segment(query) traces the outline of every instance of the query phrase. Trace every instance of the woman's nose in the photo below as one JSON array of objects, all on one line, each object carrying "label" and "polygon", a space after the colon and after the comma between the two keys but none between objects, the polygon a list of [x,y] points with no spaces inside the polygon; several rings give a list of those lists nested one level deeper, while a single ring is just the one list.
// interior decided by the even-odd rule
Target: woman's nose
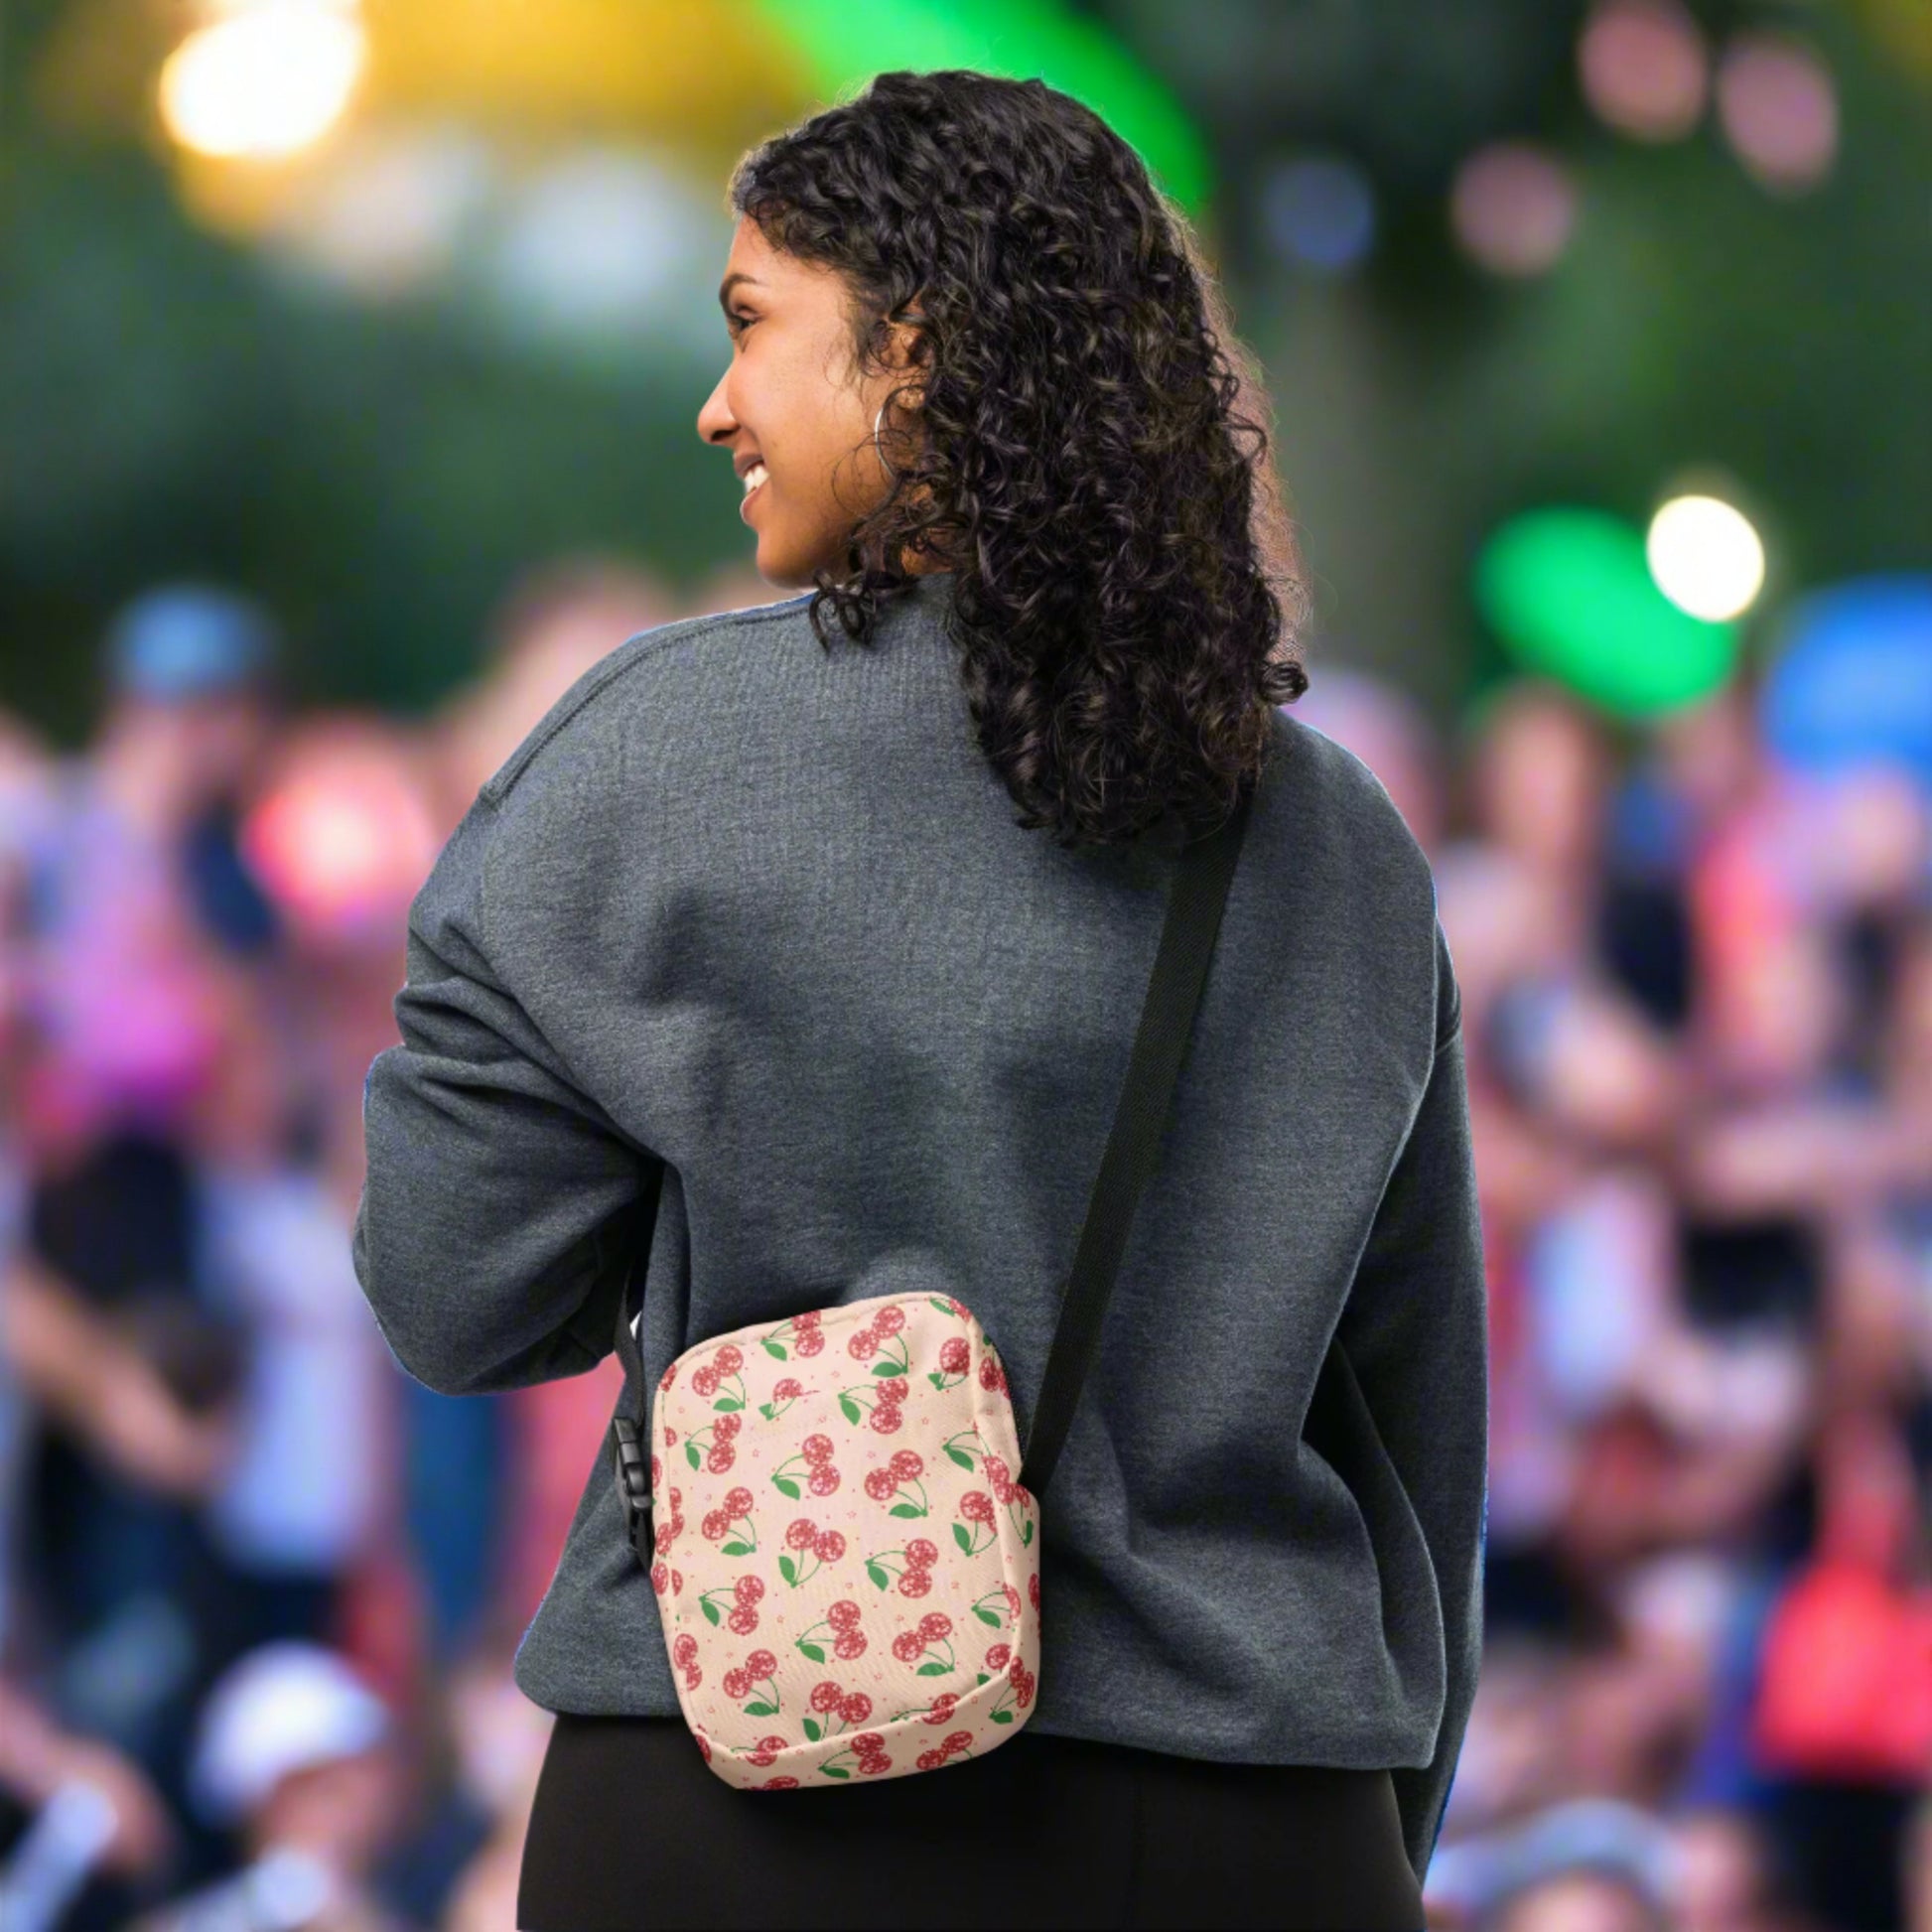
[{"label": "woman's nose", "polygon": [[722,376],[698,414],[697,427],[701,440],[711,445],[730,433],[734,427],[724,396],[726,378]]}]

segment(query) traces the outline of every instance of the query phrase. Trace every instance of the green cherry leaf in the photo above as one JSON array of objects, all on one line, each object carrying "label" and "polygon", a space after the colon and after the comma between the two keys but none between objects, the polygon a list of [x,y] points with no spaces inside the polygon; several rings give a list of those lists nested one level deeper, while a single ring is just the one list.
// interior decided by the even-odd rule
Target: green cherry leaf
[{"label": "green cherry leaf", "polygon": [[809,1717],[803,1720],[803,1728],[808,1741],[817,1742],[820,1738],[822,1733],[820,1724],[814,1719]]},{"label": "green cherry leaf", "polygon": [[842,1780],[848,1778],[850,1774],[846,1768],[827,1765],[820,1767],[823,1775],[827,1777]]},{"label": "green cherry leaf", "polygon": [[788,1359],[787,1351],[784,1345],[772,1339],[765,1338],[761,1340],[761,1345],[766,1352],[777,1359],[782,1360]]},{"label": "green cherry leaf", "polygon": [[935,1310],[943,1314],[952,1315],[954,1311],[949,1304],[936,1298],[929,1298],[929,1305]]},{"label": "green cherry leaf", "polygon": [[767,1421],[772,1419],[774,1405],[770,1403],[759,1404],[759,1412]]},{"label": "green cherry leaf", "polygon": [[842,1394],[839,1399],[841,1412],[849,1423],[857,1424],[861,1421],[862,1413],[857,1404],[851,1397]]},{"label": "green cherry leaf", "polygon": [[964,1553],[971,1554],[973,1540],[963,1524],[955,1523],[952,1527],[952,1531],[955,1542]]},{"label": "green cherry leaf", "polygon": [[974,1608],[974,1614],[981,1620],[995,1629],[1001,1628],[1001,1620],[997,1614],[977,1604]]},{"label": "green cherry leaf", "polygon": [[966,1452],[954,1448],[948,1447],[946,1452],[950,1459],[959,1466],[971,1471],[974,1465],[970,1455]]},{"label": "green cherry leaf", "polygon": [[747,1556],[754,1553],[754,1547],[741,1541],[736,1541],[722,1545],[722,1553],[727,1556],[738,1557]]},{"label": "green cherry leaf", "polygon": [[990,1713],[991,1718],[994,1723],[1006,1725],[1014,1722],[1013,1715],[1010,1711],[1001,1710]]},{"label": "green cherry leaf", "polygon": [[934,1676],[951,1674],[951,1667],[943,1663],[935,1662],[919,1666],[915,1674],[922,1676]]},{"label": "green cherry leaf", "polygon": [[779,1567],[781,1576],[786,1583],[795,1587],[797,1581],[796,1570],[792,1558],[788,1555],[784,1555],[779,1558]]},{"label": "green cherry leaf", "polygon": [[[822,1647],[815,1643],[799,1640],[795,1645],[804,1656],[815,1663],[823,1664],[825,1660],[825,1653]],[[811,1721],[807,1720],[807,1727],[809,1733]],[[817,1733],[812,1732],[814,1739]]]},{"label": "green cherry leaf", "polygon": [[721,1622],[721,1614],[715,1603],[707,1599],[701,1599],[701,1606],[704,1614],[709,1622],[715,1626]]},{"label": "green cherry leaf", "polygon": [[893,1507],[889,1513],[895,1518],[918,1518],[924,1516],[927,1512],[919,1507],[909,1503],[900,1503]]},{"label": "green cherry leaf", "polygon": [[741,1410],[745,1405],[735,1398],[723,1397],[713,1403],[714,1412],[735,1412]]},{"label": "green cherry leaf", "polygon": [[1021,1541],[1024,1547],[1031,1544],[1034,1536],[1035,1524],[1029,1519],[1024,1525]]},{"label": "green cherry leaf", "polygon": [[940,1372],[928,1372],[926,1379],[937,1389],[943,1387],[944,1378]]},{"label": "green cherry leaf", "polygon": [[872,1367],[872,1373],[876,1376],[894,1376],[902,1373],[904,1365],[892,1361],[875,1363]]},{"label": "green cherry leaf", "polygon": [[797,1483],[790,1478],[774,1475],[771,1479],[780,1492],[794,1501],[800,1497],[801,1492]]},{"label": "green cherry leaf", "polygon": [[977,1675],[976,1688],[984,1685],[990,1681],[989,1674],[982,1672]]},{"label": "green cherry leaf", "polygon": [[686,1443],[686,1455],[689,1465],[694,1469],[700,1468],[702,1464],[702,1457],[694,1444]]},{"label": "green cherry leaf", "polygon": [[889,1588],[891,1580],[890,1575],[882,1566],[874,1562],[868,1561],[866,1568],[870,1580],[882,1590]]},{"label": "green cherry leaf", "polygon": [[777,1707],[766,1702],[756,1702],[743,1707],[745,1714],[756,1717],[765,1717],[776,1715]]}]

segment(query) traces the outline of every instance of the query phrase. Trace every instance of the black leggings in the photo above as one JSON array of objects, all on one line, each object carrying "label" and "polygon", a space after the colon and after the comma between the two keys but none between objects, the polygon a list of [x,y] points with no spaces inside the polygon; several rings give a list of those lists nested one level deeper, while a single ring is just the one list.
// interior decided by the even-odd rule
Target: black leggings
[{"label": "black leggings", "polygon": [[518,1932],[624,1932],[655,1927],[1134,1927],[1423,1928],[1420,1888],[1406,1859],[1388,1771],[1225,1764],[1025,1731],[986,1754],[934,1771],[847,1787],[757,1793],[734,1790],[707,1769],[681,1720],[572,1716],[558,1716],[535,1793],[519,1877]]}]

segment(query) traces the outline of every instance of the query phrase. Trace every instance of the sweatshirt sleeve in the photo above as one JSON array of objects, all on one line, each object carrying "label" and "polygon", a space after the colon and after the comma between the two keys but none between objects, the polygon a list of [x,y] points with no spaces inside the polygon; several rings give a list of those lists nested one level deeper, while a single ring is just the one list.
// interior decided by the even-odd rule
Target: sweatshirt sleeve
[{"label": "sweatshirt sleeve", "polygon": [[1480,1662],[1487,1510],[1488,1353],[1486,1283],[1469,1120],[1459,999],[1438,923],[1438,1042],[1417,1116],[1387,1183],[1337,1331],[1423,1533],[1436,1583],[1435,1600],[1397,1605],[1397,1613],[1441,1624],[1446,1668],[1446,1703],[1429,1764],[1392,1770],[1408,1857],[1420,1882],[1426,1876],[1472,1705]]},{"label": "sweatshirt sleeve", "polygon": [[486,876],[500,827],[494,806],[481,794],[453,834],[409,908],[405,984],[393,1003],[401,1041],[376,1054],[365,1079],[362,1109],[368,1166],[352,1233],[353,1266],[378,1326],[398,1364],[421,1383],[446,1394],[483,1393],[581,1374],[612,1351],[620,1297],[626,1286],[652,1155],[623,1136],[584,1092],[520,1004],[491,950]]}]

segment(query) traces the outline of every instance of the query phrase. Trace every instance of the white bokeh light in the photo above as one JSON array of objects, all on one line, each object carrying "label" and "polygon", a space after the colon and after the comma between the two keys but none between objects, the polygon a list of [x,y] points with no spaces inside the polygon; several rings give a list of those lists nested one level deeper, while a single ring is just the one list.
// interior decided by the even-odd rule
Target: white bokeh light
[{"label": "white bokeh light", "polygon": [[353,7],[343,0],[258,0],[235,8],[194,32],[171,54],[160,74],[158,103],[171,137],[198,153],[220,158],[272,158],[294,153],[318,140],[338,120],[349,100],[366,59],[366,35]]},{"label": "white bokeh light", "polygon": [[1654,514],[1647,535],[1646,556],[1653,579],[1665,596],[1687,614],[1709,621],[1724,621],[1740,615],[1755,599],[1764,581],[1765,559],[1762,542],[1749,520],[1731,504],[1711,495],[1686,494],[1665,502]]}]

